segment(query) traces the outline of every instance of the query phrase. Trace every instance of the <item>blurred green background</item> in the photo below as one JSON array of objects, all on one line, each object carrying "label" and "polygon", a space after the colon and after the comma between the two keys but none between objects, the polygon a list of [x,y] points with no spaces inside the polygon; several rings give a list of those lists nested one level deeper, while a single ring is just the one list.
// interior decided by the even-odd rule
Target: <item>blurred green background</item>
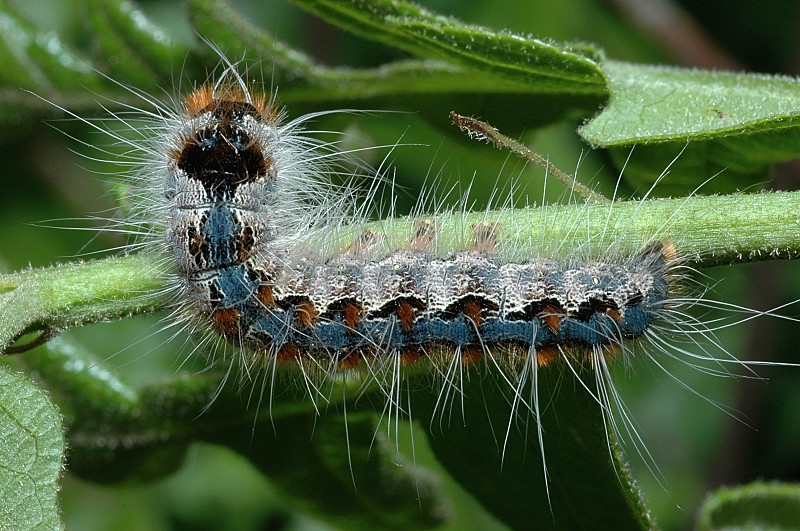
[{"label": "blurred green background", "polygon": [[[690,527],[704,495],[721,484],[737,484],[759,479],[800,480],[800,425],[795,421],[800,392],[796,370],[781,368],[758,370],[768,381],[712,377],[666,359],[673,376],[696,393],[692,393],[646,365],[618,371],[616,382],[662,475],[661,484],[632,451],[632,468],[659,523],[668,530]],[[690,41],[691,25],[667,26],[664,36],[632,14],[643,2],[573,0],[522,2],[509,0],[444,0],[424,2],[429,9],[473,23],[561,41],[586,41],[600,45],[611,59],[796,75],[800,69],[800,3],[787,1],[749,2],[742,0],[666,3],[684,12],[704,41]],[[0,137],[4,162],[0,177],[4,192],[0,212],[0,259],[5,270],[43,266],[117,248],[125,241],[113,235],[40,226],[82,227],[103,226],[86,220],[87,215],[101,215],[115,205],[102,173],[115,170],[73,154],[87,150],[64,133],[94,144],[99,138],[75,121],[55,121],[57,114],[31,103],[31,111],[15,118]],[[311,529],[326,526],[290,507],[244,458],[212,445],[195,445],[176,475],[147,484],[99,486],[67,474],[63,480],[62,503],[67,529]],[[363,145],[405,143],[389,156],[399,188],[398,210],[410,210],[423,183],[435,181],[453,205],[472,180],[505,189],[515,181],[518,204],[542,202],[542,172],[485,145],[475,143],[443,125],[450,109],[491,120],[494,109],[505,114],[504,101],[476,100],[474,107],[449,108],[446,101],[439,102],[442,122],[434,123],[415,113],[414,105],[395,98],[391,102],[369,101],[367,107],[407,112],[368,116],[343,123],[334,118],[322,127],[347,127]],[[233,2],[233,7],[256,25],[328,65],[376,66],[404,56],[401,52],[356,38],[311,16],[285,1]],[[172,374],[183,360],[174,348],[164,347],[165,335],[148,336],[160,327],[156,318],[137,318],[68,332],[129,378],[142,381]],[[766,263],[708,270],[711,297],[750,307],[767,308],[800,298],[798,267],[788,263]],[[561,122],[533,130],[510,130],[569,172],[582,156],[579,178],[607,188],[618,173],[608,158],[581,144],[575,131],[581,120]],[[741,358],[799,360],[792,340],[798,325],[765,319],[720,332],[720,342]],[[80,55],[93,46],[72,1],[7,2],[43,31],[54,31]],[[179,2],[138,2],[149,18],[175,40],[199,46]],[[797,189],[797,171],[792,163],[777,167],[768,188]],[[36,100],[13,86],[3,86],[0,93],[28,103]],[[291,117],[314,109],[300,102],[288,110]],[[379,164],[386,151],[365,155],[372,164]],[[170,94],[177,80],[163,79],[163,90]],[[550,198],[563,192],[549,182]],[[476,209],[487,198],[473,193]],[[124,348],[147,337],[135,350]],[[669,17],[660,17],[655,26],[667,24]],[[524,493],[514,494],[525,504]],[[269,73],[268,57],[262,70]],[[725,406],[737,410],[726,415]]]}]

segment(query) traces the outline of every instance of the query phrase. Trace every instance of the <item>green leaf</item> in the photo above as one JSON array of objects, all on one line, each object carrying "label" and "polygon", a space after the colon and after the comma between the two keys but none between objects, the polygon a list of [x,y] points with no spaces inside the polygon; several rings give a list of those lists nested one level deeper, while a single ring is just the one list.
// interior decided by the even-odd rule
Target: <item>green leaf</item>
[{"label": "green leaf", "polygon": [[[586,141],[603,146],[628,146],[639,143],[699,141],[737,136],[749,136],[796,128],[800,118],[800,81],[789,77],[739,73],[716,72],[605,61],[602,66],[608,75],[611,97],[607,106],[597,117],[580,130]],[[775,146],[762,154],[765,161],[798,156],[800,147],[788,144]]]},{"label": "green leaf", "polygon": [[[597,108],[604,98],[604,90],[597,78],[603,74],[592,61],[571,48],[529,39],[521,46],[513,36],[506,35],[500,43],[494,42],[486,30],[460,25],[440,29],[444,32],[472,31],[476,35],[459,35],[455,37],[463,47],[454,50],[451,62],[436,59],[396,61],[377,68],[359,69],[343,67],[331,68],[318,64],[305,54],[288,46],[252,24],[223,3],[212,0],[191,0],[189,4],[191,21],[197,32],[224,51],[229,57],[246,58],[257,63],[267,56],[270,60],[272,82],[280,88],[280,100],[297,108],[297,104],[312,104],[319,108],[319,103],[345,107],[370,105],[374,108],[406,109],[422,114],[448,132],[453,133],[446,112],[454,108],[467,112],[478,112],[496,97],[504,97],[505,104],[493,114],[494,124],[516,130],[536,124],[549,123],[565,117],[583,116]],[[509,51],[496,54],[491,65],[474,63],[478,60],[463,41],[480,36],[488,49],[496,45],[511,46]],[[394,44],[393,36],[376,31],[364,36]],[[520,70],[513,66],[509,54],[524,56],[527,64]],[[322,4],[310,3],[302,6],[325,16]],[[335,11],[341,6],[351,17],[353,8],[334,3],[328,6]],[[529,105],[531,92],[539,94],[538,105]],[[511,76],[497,76],[494,69],[507,70]],[[217,60],[206,51],[209,62]],[[378,25],[386,31],[389,26]]]},{"label": "green leaf", "polygon": [[17,125],[30,123],[30,116],[26,113],[27,109],[41,104],[37,99],[30,96],[25,90],[53,94],[63,91],[79,91],[85,101],[87,91],[96,90],[102,85],[101,78],[84,59],[72,53],[58,35],[52,32],[42,33],[12,10],[5,1],[0,1],[0,32],[5,36],[0,41],[0,123],[6,124],[0,135],[5,136],[12,130],[17,135]]},{"label": "green leaf", "polygon": [[104,65],[104,73],[113,79],[121,80],[139,88],[156,86],[172,76],[173,69],[185,61],[187,50],[176,42],[163,30],[153,23],[131,2],[124,0],[90,0],[84,8]]},{"label": "green leaf", "polygon": [[368,38],[378,40],[420,56],[443,59],[468,68],[486,72],[523,85],[530,92],[557,92],[573,94],[605,94],[606,81],[603,72],[595,61],[598,55],[597,50],[586,46],[575,47],[546,41],[505,31],[498,32],[477,26],[467,25],[457,19],[436,15],[414,4],[405,2],[384,0],[374,1],[353,0],[349,2],[296,0],[298,4],[335,24]]},{"label": "green leaf", "polygon": [[20,88],[43,90],[80,89],[86,91],[98,86],[96,82],[97,76],[85,62],[71,53],[55,33],[41,33],[11,9],[3,0],[0,4],[0,27],[5,37],[0,42],[0,84],[8,89],[13,89],[21,96]]},{"label": "green leaf", "polygon": [[[134,3],[124,0],[90,0],[86,2],[73,2],[72,9],[80,11],[91,34],[93,49],[81,55],[72,51],[70,45],[62,42],[58,34],[52,31],[40,31],[4,4],[0,2],[0,22],[13,37],[0,42],[0,63],[0,83],[13,89],[0,95],[0,103],[8,105],[7,112],[0,112],[0,119],[10,120],[16,118],[22,104],[24,108],[32,108],[52,114],[58,105],[73,112],[97,113],[99,98],[105,107],[118,108],[126,104],[143,105],[142,99],[124,86],[131,86],[145,94],[157,87],[163,89],[165,80],[171,79],[176,65],[180,65],[195,77],[204,74],[204,67],[198,64],[186,47],[171,39],[166,32],[152,23]],[[41,99],[31,97],[19,88],[25,88],[38,95]]]},{"label": "green leaf", "polygon": [[244,423],[241,427],[253,434],[248,438],[238,431],[218,430],[210,437],[211,441],[228,445],[250,458],[281,491],[298,505],[336,526],[378,529],[427,528],[445,522],[453,517],[453,512],[437,477],[421,466],[414,463],[397,451],[380,428],[379,415],[372,411],[361,412],[353,411],[343,415],[330,411],[318,417],[313,410],[289,416],[273,416],[272,421],[266,420],[253,430]]},{"label": "green leaf", "polygon": [[58,505],[58,480],[62,472],[64,455],[64,442],[60,414],[45,393],[24,376],[10,372],[7,367],[0,367],[0,460],[0,526],[4,529],[62,529]]},{"label": "green leaf", "polygon": [[767,531],[794,530],[800,528],[800,485],[776,483],[753,483],[739,487],[721,489],[710,496],[704,503],[700,513],[699,529],[706,531],[725,530],[729,531],[757,529]]},{"label": "green leaf", "polygon": [[[543,449],[539,448],[536,421],[524,412],[510,412],[510,396],[500,390],[507,382],[494,382],[490,374],[472,375],[457,389],[461,406],[453,404],[442,410],[441,397],[423,386],[413,397],[413,413],[418,422],[429,429],[429,441],[438,458],[453,477],[490,511],[512,529],[586,529],[602,527],[610,529],[653,529],[654,523],[629,473],[617,441],[607,433],[602,409],[586,389],[595,391],[594,375],[588,372],[582,375],[584,383],[580,383],[562,367],[552,366],[540,370],[536,392],[547,405],[541,416],[544,440]],[[543,458],[547,466],[547,477],[543,468]],[[524,493],[523,497],[508,493]]]},{"label": "green leaf", "polygon": [[725,192],[745,189],[763,176],[768,164],[800,157],[800,81],[788,77],[738,73],[715,72],[605,61],[602,66],[608,75],[611,96],[608,104],[599,115],[579,130],[583,138],[594,145],[607,148],[616,148],[617,159],[626,160],[632,146],[639,145],[625,167],[626,178],[651,183],[673,158],[680,154],[666,188],[662,187],[660,192],[686,194],[701,182],[722,171],[716,182],[727,181],[728,185],[717,190]]},{"label": "green leaf", "polygon": [[191,439],[191,428],[186,428],[211,400],[220,383],[219,375],[211,373],[190,378],[175,375],[168,381],[135,386],[104,368],[96,356],[74,341],[58,336],[42,348],[25,354],[19,364],[48,382],[48,386],[65,418],[70,451],[69,466],[71,472],[97,482],[111,482],[125,480],[149,481],[174,472],[181,464],[183,455]]},{"label": "green leaf", "polygon": [[[22,119],[20,113],[25,109],[36,109],[40,112],[54,113],[57,105],[76,111],[83,109],[96,113],[98,107],[97,100],[100,93],[112,107],[131,100],[132,94],[118,83],[127,83],[144,90],[154,87],[170,77],[172,68],[186,59],[186,49],[170,41],[164,32],[158,29],[130,2],[119,0],[93,0],[87,5],[75,1],[73,8],[86,13],[85,22],[90,25],[94,44],[99,55],[93,62],[87,54],[76,53],[54,31],[40,31],[4,3],[0,2],[0,25],[8,37],[0,42],[0,83],[7,89],[0,93],[0,120],[11,122]],[[34,98],[21,89],[28,89],[43,99]]]},{"label": "green leaf", "polygon": [[[411,400],[416,434],[402,445],[396,447],[399,430],[394,417],[387,427],[369,403],[384,403],[384,395],[371,396],[358,386],[330,390],[323,415],[302,391],[287,393],[280,381],[256,413],[249,412],[235,392],[225,387],[214,399],[221,375],[178,376],[168,381],[135,388],[101,368],[94,356],[74,344],[58,338],[39,351],[27,354],[23,363],[48,381],[69,421],[70,471],[97,482],[147,481],[176,471],[190,442],[202,440],[225,445],[248,457],[293,504],[336,526],[358,521],[371,527],[391,528],[463,522],[463,500],[444,472],[456,479],[498,519],[515,528],[533,520],[556,528],[585,525],[599,518],[626,528],[646,528],[652,524],[617,450],[609,453],[602,410],[583,388],[553,368],[543,372],[538,393],[552,399],[543,420],[546,433],[545,454],[550,471],[551,508],[545,485],[535,427],[523,414],[512,422],[508,438],[509,403],[499,387],[481,388],[492,380],[476,374],[461,388],[463,399],[457,422],[446,421],[436,393],[428,388],[427,375],[408,381],[408,387],[417,390]],[[445,469],[430,470],[422,455],[426,440]],[[527,493],[527,503],[499,494],[510,490]],[[608,485],[600,494],[591,490],[598,481]],[[572,509],[579,499],[584,509],[577,514]],[[553,513],[543,521],[540,515]]]}]

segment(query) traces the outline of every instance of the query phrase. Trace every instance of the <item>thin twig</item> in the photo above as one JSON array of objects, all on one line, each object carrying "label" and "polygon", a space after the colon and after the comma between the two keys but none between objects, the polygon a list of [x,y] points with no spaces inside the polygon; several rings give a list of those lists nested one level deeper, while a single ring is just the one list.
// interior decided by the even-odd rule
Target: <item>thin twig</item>
[{"label": "thin twig", "polygon": [[504,135],[492,126],[475,118],[463,116],[451,111],[450,115],[455,125],[468,134],[471,138],[490,142],[498,147],[507,149],[543,167],[548,173],[553,175],[565,184],[570,189],[592,203],[610,203],[609,199],[580,183],[573,177],[551,163],[539,154],[518,141]]}]

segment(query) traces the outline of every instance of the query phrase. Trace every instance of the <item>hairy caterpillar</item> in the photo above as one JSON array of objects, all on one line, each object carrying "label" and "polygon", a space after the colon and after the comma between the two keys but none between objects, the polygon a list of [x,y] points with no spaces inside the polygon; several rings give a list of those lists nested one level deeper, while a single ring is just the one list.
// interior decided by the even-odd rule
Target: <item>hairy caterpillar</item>
[{"label": "hairy caterpillar", "polygon": [[[503,214],[482,215],[483,220],[467,221],[461,215],[418,216],[407,233],[387,222],[383,231],[366,230],[366,210],[342,192],[314,183],[336,169],[325,162],[336,155],[301,134],[298,127],[307,117],[281,126],[273,106],[253,94],[229,64],[221,79],[192,93],[183,110],[160,108],[142,140],[114,137],[135,149],[131,159],[143,169],[137,179],[140,228],[156,222],[155,232],[145,234],[145,246],[165,245],[180,270],[173,288],[189,328],[215,327],[233,345],[226,348],[241,358],[245,371],[270,375],[280,360],[301,366],[312,395],[325,395],[319,380],[354,371],[383,387],[396,412],[405,365],[427,356],[434,372],[442,375],[442,399],[461,390],[461,363],[484,364],[500,375],[501,384],[510,389],[512,411],[529,410],[538,421],[540,405],[536,385],[539,369],[558,361],[575,373],[588,367],[596,373],[600,386],[595,397],[607,414],[620,407],[606,363],[633,353],[632,344],[648,338],[656,352],[669,340],[669,324],[678,335],[690,328],[709,335],[703,322],[686,318],[684,308],[699,302],[674,288],[689,271],[675,253],[671,236],[677,223],[667,216],[644,239],[629,241],[610,229],[626,219],[611,220],[609,207],[600,207],[608,229],[596,241],[574,247],[560,241],[541,244],[533,256],[520,257],[505,248]],[[566,229],[575,239],[589,216],[590,207]],[[609,416],[612,430],[632,430],[624,416],[621,427]],[[529,291],[520,295],[513,281],[527,280]],[[719,353],[700,356],[706,361],[719,362]],[[398,287],[387,291],[384,280],[393,280]],[[425,289],[408,289],[410,280]],[[448,233],[448,222],[461,225]],[[332,286],[346,286],[333,295]],[[442,234],[456,234],[448,242]]]},{"label": "hairy caterpillar", "polygon": [[407,248],[392,252],[381,241],[385,236],[372,232],[363,233],[342,255],[330,254],[330,242],[321,243],[322,253],[316,256],[310,243],[319,237],[298,211],[327,205],[293,205],[296,183],[306,186],[308,169],[300,166],[308,154],[289,154],[285,145],[298,140],[275,124],[276,110],[262,103],[252,104],[252,97],[225,79],[192,93],[187,100],[187,128],[175,136],[166,175],[165,197],[170,204],[165,236],[185,285],[183,296],[194,302],[192,310],[234,345],[242,345],[269,360],[309,357],[321,365],[352,366],[364,359],[398,356],[411,359],[453,351],[467,357],[489,354],[491,349],[528,350],[541,367],[572,349],[615,350],[624,339],[640,338],[669,296],[666,262],[675,259],[671,244],[653,244],[631,259],[631,267],[598,261],[585,266],[543,259],[504,264],[495,253],[495,228],[489,223],[472,225],[469,250],[440,258],[435,223],[421,219]]},{"label": "hairy caterpillar", "polygon": [[[532,370],[533,391],[521,402],[537,414],[536,370],[556,360],[601,368],[630,342],[646,335],[658,313],[668,312],[676,258],[671,242],[650,242],[630,256],[576,260],[542,256],[507,262],[497,251],[495,220],[471,224],[454,251],[440,249],[437,222],[423,218],[414,223],[412,238],[398,249],[384,234],[368,231],[342,243],[343,214],[322,218],[337,208],[340,198],[325,194],[305,202],[300,190],[309,189],[320,170],[313,165],[317,156],[300,137],[278,123],[278,112],[262,98],[252,95],[231,64],[222,78],[191,93],[168,138],[157,139],[158,145],[170,145],[166,160],[152,166],[152,183],[144,190],[163,190],[166,203],[165,239],[178,265],[182,313],[205,322],[238,348],[246,370],[260,372],[284,361],[321,368],[324,377],[359,366],[383,388],[391,402],[398,394],[404,365],[426,358],[450,384],[458,387],[453,367],[460,362],[494,364],[521,393]],[[346,226],[363,224],[355,216]]]}]

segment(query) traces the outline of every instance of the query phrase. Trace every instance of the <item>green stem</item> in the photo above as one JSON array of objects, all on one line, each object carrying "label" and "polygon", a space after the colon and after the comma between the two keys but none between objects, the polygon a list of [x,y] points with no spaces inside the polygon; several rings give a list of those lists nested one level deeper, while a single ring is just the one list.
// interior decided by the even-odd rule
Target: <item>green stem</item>
[{"label": "green stem", "polygon": [[47,268],[27,270],[0,276],[0,350],[5,351],[6,347],[23,334],[30,332],[39,332],[45,336],[50,336],[65,328],[105,320],[113,319],[163,308],[167,301],[162,292],[166,276],[157,258],[143,254],[139,254],[92,261],[51,266]]}]

